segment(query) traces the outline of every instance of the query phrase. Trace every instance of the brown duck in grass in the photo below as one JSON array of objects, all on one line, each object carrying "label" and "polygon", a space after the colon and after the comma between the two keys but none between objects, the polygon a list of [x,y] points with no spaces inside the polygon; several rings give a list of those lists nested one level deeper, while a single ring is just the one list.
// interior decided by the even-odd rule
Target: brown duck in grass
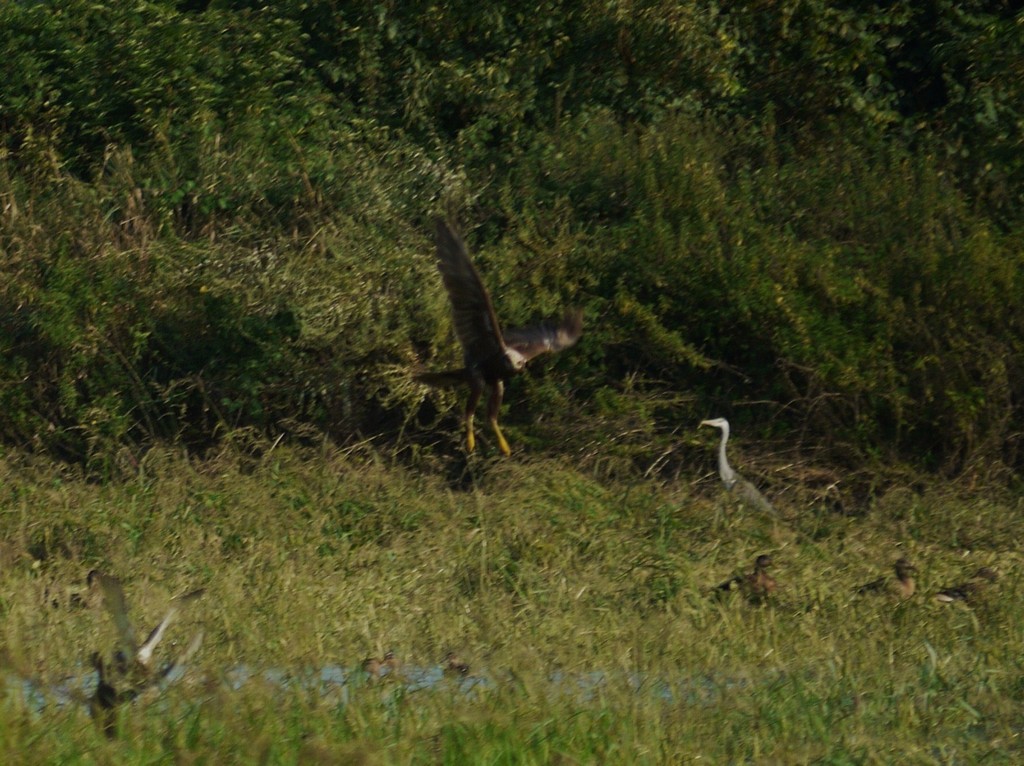
[{"label": "brown duck in grass", "polygon": [[502,330],[489,295],[459,236],[447,223],[439,219],[436,223],[437,248],[436,253],[437,264],[451,304],[455,331],[463,350],[464,368],[438,372],[422,372],[414,375],[418,381],[437,387],[464,385],[469,386],[469,396],[465,412],[466,443],[467,451],[471,452],[475,449],[474,418],[476,408],[485,390],[489,387],[491,391],[487,415],[501,452],[508,457],[511,451],[498,423],[505,383],[523,369],[530,359],[545,352],[558,352],[575,344],[582,332],[582,313],[577,310],[567,312],[562,319],[524,328]]},{"label": "brown duck in grass", "polygon": [[455,653],[450,651],[446,655],[442,668],[445,675],[452,676],[467,676],[471,667],[466,663]]},{"label": "brown duck in grass", "polygon": [[995,570],[988,567],[980,567],[970,580],[941,590],[935,596],[936,600],[943,603],[963,602],[969,604],[976,603],[981,600],[985,593],[998,579],[999,575]]},{"label": "brown duck in grass", "polygon": [[364,659],[361,665],[362,671],[372,678],[380,677],[383,666],[381,660],[376,657],[369,657]]},{"label": "brown duck in grass", "polygon": [[389,650],[379,659],[375,657],[370,657],[364,660],[362,664],[362,670],[373,679],[388,676],[395,676],[400,670],[401,664],[394,652]]},{"label": "brown duck in grass", "polygon": [[910,599],[916,591],[916,584],[913,576],[917,571],[915,566],[905,557],[901,557],[893,563],[894,577],[882,577],[860,586],[856,592],[861,595],[874,594],[888,594],[901,599]]},{"label": "brown duck in grass", "polygon": [[777,584],[774,578],[768,573],[768,569],[774,564],[770,555],[762,554],[755,559],[753,571],[746,573],[742,573],[730,578],[715,586],[715,592],[721,594],[735,592],[741,593],[749,602],[757,604],[764,603],[771,594],[776,590]]},{"label": "brown duck in grass", "polygon": [[87,581],[91,591],[98,594],[114,621],[118,634],[118,642],[111,661],[107,662],[99,652],[93,653],[92,662],[98,676],[97,687],[90,701],[90,712],[109,738],[115,735],[116,708],[134,699],[144,691],[156,685],[185,663],[197,650],[202,639],[202,632],[197,633],[183,654],[157,671],[154,665],[154,653],[166,631],[183,606],[202,595],[204,591],[200,589],[174,599],[163,619],[149,634],[141,645],[137,644],[136,634],[130,619],[122,586],[118,579],[94,569],[88,574]]}]

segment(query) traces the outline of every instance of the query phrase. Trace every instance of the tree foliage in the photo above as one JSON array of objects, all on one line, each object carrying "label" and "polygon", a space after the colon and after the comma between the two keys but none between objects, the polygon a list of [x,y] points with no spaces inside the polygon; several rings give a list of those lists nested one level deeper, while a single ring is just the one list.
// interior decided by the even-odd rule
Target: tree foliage
[{"label": "tree foliage", "polygon": [[225,426],[351,438],[413,439],[436,405],[406,374],[415,365],[455,359],[445,300],[429,260],[431,214],[457,214],[504,317],[515,324],[580,303],[587,311],[586,342],[518,385],[521,423],[531,421],[531,401],[599,434],[637,416],[648,441],[708,409],[879,456],[902,450],[922,465],[954,471],[983,459],[1021,466],[1022,271],[1024,47],[1020,17],[1010,3],[671,2],[391,3],[327,0],[93,3],[7,2],[0,9],[0,199],[0,403],[0,439],[104,466],[119,449],[170,437],[208,445]]}]

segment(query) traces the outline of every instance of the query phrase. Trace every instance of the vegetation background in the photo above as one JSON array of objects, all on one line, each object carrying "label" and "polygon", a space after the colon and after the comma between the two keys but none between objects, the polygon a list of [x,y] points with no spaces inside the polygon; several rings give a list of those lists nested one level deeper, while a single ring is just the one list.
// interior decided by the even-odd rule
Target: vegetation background
[{"label": "vegetation background", "polygon": [[[218,603],[239,603],[203,656],[222,664],[254,657],[286,665],[389,640],[422,657],[461,640],[520,670],[539,641],[562,659],[578,651],[588,666],[635,669],[680,619],[730,648],[664,648],[650,669],[726,675],[740,710],[719,706],[680,741],[672,741],[673,714],[645,698],[620,719],[577,699],[501,705],[526,717],[435,725],[467,700],[435,701],[403,732],[392,697],[325,716],[318,742],[275,750],[273,730],[298,725],[261,719],[269,741],[248,756],[289,759],[308,745],[326,759],[339,738],[371,760],[381,739],[396,743],[385,759],[446,757],[490,743],[531,763],[553,757],[637,760],[650,739],[674,742],[651,760],[686,752],[724,761],[765,756],[765,742],[817,742],[806,751],[774,750],[780,759],[828,756],[827,732],[850,719],[845,763],[901,755],[952,763],[966,753],[1004,753],[1020,735],[1011,703],[1019,693],[1019,607],[998,606],[989,620],[882,611],[879,636],[847,635],[865,648],[862,676],[820,670],[836,635],[836,613],[802,610],[848,590],[802,585],[783,614],[710,608],[696,592],[766,547],[790,550],[790,577],[860,576],[849,557],[888,559],[898,544],[953,577],[955,556],[980,557],[1012,574],[1019,531],[1024,415],[1024,22],[1014,2],[854,3],[816,1],[440,3],[25,0],[0,4],[0,443],[3,459],[5,653],[12,665],[54,675],[96,638],[79,616],[41,618],[32,611],[36,593],[101,564],[134,582],[216,580]],[[458,360],[446,300],[433,264],[430,219],[440,213],[458,220],[505,322],[519,325],[579,304],[586,312],[585,338],[570,352],[538,363],[512,385],[504,411],[514,464],[465,461],[456,398],[415,385],[409,372]],[[694,426],[707,416],[730,417],[749,474],[795,516],[770,528],[717,513],[709,442]],[[254,745],[206,704],[187,708],[185,734],[151,718],[137,745],[194,751]],[[337,643],[333,627],[277,649],[281,629],[301,622],[285,605],[315,622],[327,608],[364,626]],[[436,618],[431,629],[365,595],[392,566],[400,593]],[[742,721],[780,695],[788,702],[759,741]],[[768,658],[784,633],[786,656],[815,658],[814,671],[778,673]],[[8,747],[23,756],[38,722],[0,727]],[[907,632],[915,659],[872,676],[880,654],[895,658]],[[957,726],[959,745],[938,755],[925,730]],[[490,619],[451,610],[484,594]],[[960,627],[987,653],[968,667]],[[441,600],[432,606],[412,582],[432,583]],[[69,761],[56,738],[38,757]],[[431,560],[452,562],[447,575],[424,576]],[[859,683],[878,693],[862,710]],[[574,582],[549,590],[558,571]]]}]

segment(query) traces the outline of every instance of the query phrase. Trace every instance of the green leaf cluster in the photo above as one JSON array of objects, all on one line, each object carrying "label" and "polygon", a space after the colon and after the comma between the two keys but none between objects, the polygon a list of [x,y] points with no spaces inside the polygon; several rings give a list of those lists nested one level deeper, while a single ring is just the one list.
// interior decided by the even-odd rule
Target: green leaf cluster
[{"label": "green leaf cluster", "polygon": [[113,5],[71,1],[7,3],[0,7],[0,251],[0,438],[6,445],[51,451],[105,470],[157,438],[209,447],[225,427],[407,445],[432,440],[438,418],[454,426],[454,399],[434,397],[411,381],[410,369],[458,362],[445,299],[431,261],[431,216],[458,218],[504,321],[516,326],[579,304],[587,311],[585,341],[512,386],[509,427],[524,443],[555,448],[567,438],[618,444],[628,461],[658,448],[678,426],[714,413],[859,456],[903,454],[919,465],[954,472],[983,465],[1021,466],[1022,273],[1024,42],[1012,7],[996,3],[669,3],[385,3],[291,0],[282,3],[148,0]]}]

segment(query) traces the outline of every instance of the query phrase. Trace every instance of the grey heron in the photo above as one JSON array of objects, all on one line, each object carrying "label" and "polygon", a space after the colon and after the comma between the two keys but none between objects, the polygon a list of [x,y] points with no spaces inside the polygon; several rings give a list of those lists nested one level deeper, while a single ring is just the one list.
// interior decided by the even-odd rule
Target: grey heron
[{"label": "grey heron", "polygon": [[726,447],[730,433],[729,422],[724,418],[715,418],[701,421],[700,426],[709,426],[721,429],[721,438],[718,451],[718,468],[721,479],[726,488],[730,493],[734,493],[739,500],[760,510],[774,513],[775,509],[756,487],[734,470],[729,463],[726,454]]}]

